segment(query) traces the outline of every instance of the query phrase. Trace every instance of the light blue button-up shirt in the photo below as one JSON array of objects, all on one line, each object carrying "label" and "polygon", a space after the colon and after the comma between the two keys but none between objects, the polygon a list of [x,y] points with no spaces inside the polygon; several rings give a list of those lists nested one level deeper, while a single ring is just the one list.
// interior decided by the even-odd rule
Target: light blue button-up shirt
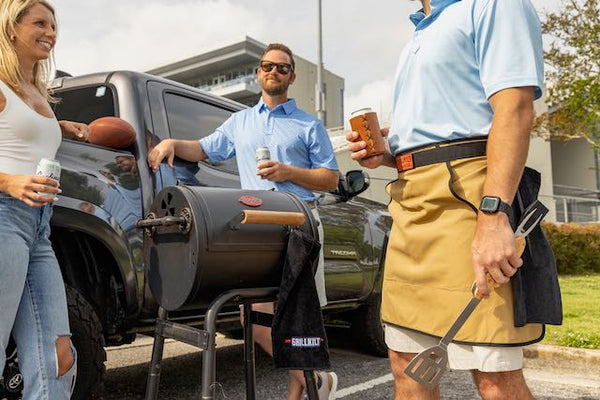
[{"label": "light blue button-up shirt", "polygon": [[393,154],[432,143],[489,134],[493,113],[488,100],[491,95],[505,88],[531,86],[535,87],[535,98],[540,98],[543,81],[543,55],[542,38],[539,18],[529,0],[431,0],[432,12],[428,17],[422,11],[412,15],[410,19],[417,26],[414,35],[401,54],[394,84],[394,106],[391,126],[388,138]]},{"label": "light blue button-up shirt", "polygon": [[257,169],[255,158],[256,148],[267,147],[270,151],[271,160],[305,169],[327,168],[333,170],[338,168],[331,142],[321,121],[296,106],[296,102],[292,99],[272,109],[266,106],[261,98],[255,106],[235,113],[212,134],[199,140],[210,160],[221,161],[236,156],[242,189],[269,190],[274,188],[279,191],[297,194],[305,201],[315,201],[315,196],[312,191],[290,181],[278,182],[271,182],[256,175]]}]

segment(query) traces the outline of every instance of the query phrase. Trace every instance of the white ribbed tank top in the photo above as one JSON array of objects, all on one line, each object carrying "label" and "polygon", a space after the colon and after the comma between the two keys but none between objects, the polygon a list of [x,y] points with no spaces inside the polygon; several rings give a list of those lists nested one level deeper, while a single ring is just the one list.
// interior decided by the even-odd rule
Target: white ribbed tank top
[{"label": "white ribbed tank top", "polygon": [[19,174],[33,175],[36,171],[37,165],[41,158],[54,159],[62,137],[60,127],[55,117],[48,118],[38,113],[31,108],[8,87],[4,82],[0,80],[0,89],[6,100],[5,108],[0,113],[0,172],[14,175]]}]

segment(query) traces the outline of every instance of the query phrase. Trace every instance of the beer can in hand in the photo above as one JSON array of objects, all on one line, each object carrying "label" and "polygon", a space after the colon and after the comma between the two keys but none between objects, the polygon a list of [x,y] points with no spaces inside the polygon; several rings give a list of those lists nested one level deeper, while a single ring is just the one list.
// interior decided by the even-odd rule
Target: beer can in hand
[{"label": "beer can in hand", "polygon": [[258,147],[255,154],[255,159],[258,164],[262,161],[266,161],[270,160],[270,152],[268,148],[266,147]]},{"label": "beer can in hand", "polygon": [[[38,164],[36,171],[36,175],[41,176],[45,176],[55,180],[58,182],[60,181],[61,167],[58,161],[45,158],[42,158]],[[37,192],[41,195],[49,197],[54,197],[57,195],[54,193]]]},{"label": "beer can in hand", "polygon": [[270,152],[268,148],[266,147],[258,147],[255,153],[255,158],[257,165],[257,171],[259,170],[258,165],[259,164],[263,161],[269,161],[270,159]]}]

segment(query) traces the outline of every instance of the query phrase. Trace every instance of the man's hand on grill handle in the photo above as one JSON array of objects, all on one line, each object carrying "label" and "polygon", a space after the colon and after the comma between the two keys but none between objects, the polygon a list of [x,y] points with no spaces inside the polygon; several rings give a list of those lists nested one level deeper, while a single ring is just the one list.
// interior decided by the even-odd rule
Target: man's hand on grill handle
[{"label": "man's hand on grill handle", "polygon": [[[386,145],[386,153],[379,155],[366,158],[367,152],[366,147],[367,145],[365,141],[360,140],[359,133],[352,131],[346,134],[346,140],[349,142],[348,147],[351,153],[350,155],[352,159],[358,162],[362,166],[366,168],[373,169],[383,165],[390,167],[395,168],[395,161]],[[386,127],[381,129],[382,136],[386,138],[389,132],[389,128]]]}]

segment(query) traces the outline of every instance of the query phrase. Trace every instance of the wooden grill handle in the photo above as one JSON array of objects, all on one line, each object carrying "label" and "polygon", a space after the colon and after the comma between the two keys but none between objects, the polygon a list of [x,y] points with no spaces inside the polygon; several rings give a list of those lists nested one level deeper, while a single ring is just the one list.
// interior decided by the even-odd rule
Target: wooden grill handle
[{"label": "wooden grill handle", "polygon": [[302,225],[306,222],[306,217],[303,213],[299,212],[266,211],[258,210],[242,210],[243,217],[241,221],[242,224],[264,224],[287,225]]}]

